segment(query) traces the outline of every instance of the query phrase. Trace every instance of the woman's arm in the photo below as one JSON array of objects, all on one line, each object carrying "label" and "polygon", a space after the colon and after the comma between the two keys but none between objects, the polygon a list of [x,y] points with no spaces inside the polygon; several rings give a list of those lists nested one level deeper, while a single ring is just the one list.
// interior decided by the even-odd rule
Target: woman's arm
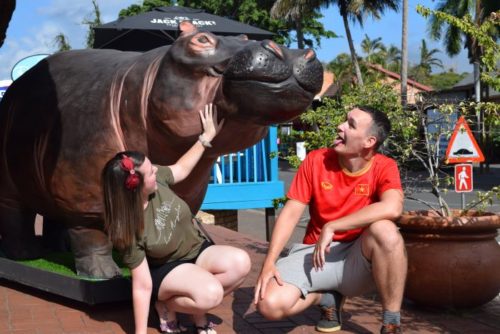
[{"label": "woman's arm", "polygon": [[200,159],[203,153],[207,147],[210,147],[210,143],[216,135],[224,123],[224,119],[217,125],[217,111],[216,106],[209,104],[204,107],[204,110],[199,111],[203,127],[203,132],[193,146],[174,164],[169,166],[172,172],[174,180],[174,184],[184,180],[191,172]]},{"label": "woman's arm", "polygon": [[147,333],[147,328],[152,287],[152,281],[151,276],[146,258],[145,257],[139,266],[131,270],[132,278],[132,292],[135,327],[135,334]]}]

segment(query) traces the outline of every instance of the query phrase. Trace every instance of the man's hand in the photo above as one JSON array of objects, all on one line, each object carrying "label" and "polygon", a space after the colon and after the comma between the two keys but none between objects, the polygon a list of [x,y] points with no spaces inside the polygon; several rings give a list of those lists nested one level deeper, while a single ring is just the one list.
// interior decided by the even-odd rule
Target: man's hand
[{"label": "man's hand", "polygon": [[313,265],[316,271],[323,268],[325,261],[325,253],[330,253],[330,246],[333,237],[334,231],[331,223],[329,224],[325,224],[323,227],[315,247],[313,254]]},{"label": "man's hand", "polygon": [[283,282],[277,269],[275,265],[273,264],[268,265],[264,264],[257,282],[255,289],[254,300],[254,304],[257,304],[259,300],[264,299],[267,287],[271,279],[275,278],[279,286],[283,286]]}]

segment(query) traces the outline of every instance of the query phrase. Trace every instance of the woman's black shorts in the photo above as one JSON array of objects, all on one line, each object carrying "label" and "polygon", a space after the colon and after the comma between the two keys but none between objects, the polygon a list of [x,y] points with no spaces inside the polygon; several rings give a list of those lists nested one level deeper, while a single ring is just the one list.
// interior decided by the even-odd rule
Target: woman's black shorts
[{"label": "woman's black shorts", "polygon": [[187,263],[195,263],[197,259],[202,252],[209,247],[213,245],[210,241],[205,240],[202,245],[197,255],[193,259],[187,260],[180,260],[169,262],[159,266],[150,266],[150,271],[152,279],[153,289],[152,288],[151,302],[154,303],[158,298],[159,289],[162,281],[166,275],[179,265]]}]

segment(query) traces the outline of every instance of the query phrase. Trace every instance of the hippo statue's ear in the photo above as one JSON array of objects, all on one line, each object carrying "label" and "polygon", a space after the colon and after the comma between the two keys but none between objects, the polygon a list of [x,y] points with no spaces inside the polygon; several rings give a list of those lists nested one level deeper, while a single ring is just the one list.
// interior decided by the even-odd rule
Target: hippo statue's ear
[{"label": "hippo statue's ear", "polygon": [[191,34],[197,32],[197,29],[195,25],[194,25],[189,21],[182,21],[179,25],[179,30],[181,31],[181,35]]},{"label": "hippo statue's ear", "polygon": [[248,36],[244,34],[241,34],[237,36],[242,40],[248,40]]}]

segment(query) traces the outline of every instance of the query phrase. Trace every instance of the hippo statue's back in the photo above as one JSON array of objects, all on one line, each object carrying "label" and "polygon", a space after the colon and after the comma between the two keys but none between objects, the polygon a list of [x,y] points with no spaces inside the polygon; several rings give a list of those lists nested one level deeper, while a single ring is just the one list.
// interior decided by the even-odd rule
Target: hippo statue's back
[{"label": "hippo statue's back", "polygon": [[111,246],[102,230],[101,214],[103,209],[100,185],[100,173],[106,161],[123,149],[143,151],[155,163],[165,165],[174,163],[197,139],[202,130],[198,112],[207,102],[217,105],[220,117],[226,120],[224,127],[188,178],[174,187],[174,191],[186,201],[194,213],[199,209],[206,191],[212,164],[219,155],[250,147],[265,136],[269,125],[293,119],[306,109],[322,85],[322,67],[311,50],[289,50],[270,41],[257,42],[238,37],[218,37],[206,32],[200,32],[190,23],[182,22],[180,38],[172,45],[141,53],[106,50],[83,50],[58,53],[43,60],[14,82],[0,103],[0,228],[2,250],[13,259],[38,257],[42,250],[33,233],[33,223],[36,212],[44,216],[44,237],[47,223],[67,228],[78,273],[96,277],[112,277],[120,272],[110,257]]}]

